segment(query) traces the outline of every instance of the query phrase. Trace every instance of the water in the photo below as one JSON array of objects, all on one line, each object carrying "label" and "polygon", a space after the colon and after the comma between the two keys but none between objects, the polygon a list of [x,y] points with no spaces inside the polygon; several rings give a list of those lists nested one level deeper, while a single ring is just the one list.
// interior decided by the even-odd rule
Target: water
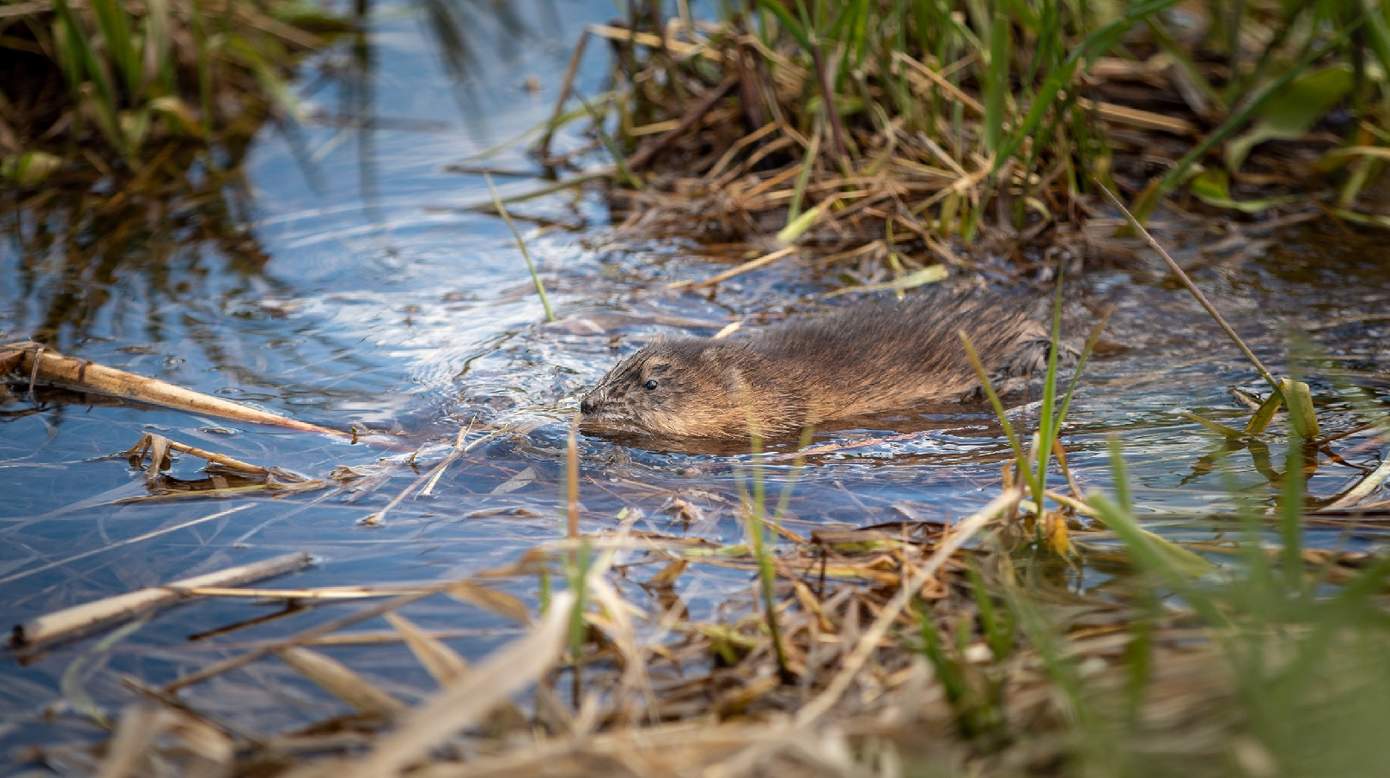
[{"label": "water", "polygon": [[[299,550],[315,554],[316,566],[265,585],[296,587],[444,580],[507,566],[535,545],[564,533],[564,439],[574,394],[653,334],[687,331],[709,334],[742,315],[793,313],[815,307],[833,281],[779,265],[723,285],[713,298],[670,291],[670,281],[704,278],[728,265],[686,241],[643,241],[613,233],[602,197],[571,191],[514,206],[561,321],[549,325],[510,235],[498,219],[468,209],[489,199],[481,178],[449,170],[546,120],[581,24],[608,19],[611,3],[554,1],[522,4],[507,23],[482,6],[456,5],[467,55],[444,46],[426,6],[391,5],[374,14],[368,61],[337,48],[305,67],[301,85],[310,120],[293,130],[264,129],[247,155],[244,193],[97,224],[81,235],[20,213],[0,247],[0,341],[36,337],[71,354],[337,428],[355,424],[393,435],[397,450],[47,392],[32,401],[21,386],[0,409],[0,478],[9,497],[0,511],[0,574],[11,624],[94,598]],[[1265,390],[1235,349],[1149,258],[1090,271],[1076,295],[1118,306],[1108,335],[1120,352],[1094,361],[1077,400],[1066,440],[1075,477],[1089,488],[1108,486],[1107,439],[1120,435],[1134,477],[1136,503],[1174,537],[1211,539],[1227,526],[1201,518],[1233,504],[1221,468],[1203,473],[1199,459],[1216,445],[1177,409],[1242,423],[1229,389]],[[1351,428],[1361,407],[1384,407],[1390,396],[1390,276],[1375,239],[1314,222],[1221,248],[1216,234],[1180,237],[1203,285],[1277,374],[1286,372],[1288,346],[1305,342],[1326,431]],[[787,528],[804,535],[819,527],[958,518],[996,494],[1008,448],[986,409],[950,407],[822,434],[790,501]],[[348,612],[334,604],[192,642],[188,637],[277,612],[277,607],[239,600],[211,600],[158,613],[107,645],[91,639],[0,666],[0,747],[59,742],[98,733],[68,707],[85,698],[113,710],[130,698],[122,673],[155,685],[233,653]],[[652,451],[581,438],[581,497],[585,530],[613,528],[621,511],[640,530],[740,543],[736,516],[744,456]],[[319,478],[344,465],[368,475],[339,489],[293,496],[127,503],[145,493],[143,474],[116,457],[146,432]],[[268,732],[322,717],[323,697],[275,662],[199,687],[200,710]],[[517,631],[505,617],[428,601],[408,610],[418,624],[458,630],[449,645],[479,657]],[[362,524],[443,457],[460,426],[511,422],[532,431],[482,444],[445,472],[432,496],[402,500],[373,527]],[[429,685],[403,648],[389,643],[346,652],[407,700]],[[686,578],[679,593],[700,615],[747,583],[733,574]],[[1259,458],[1238,451],[1227,468],[1241,494],[1268,505],[1274,494]],[[1377,529],[1310,525],[1309,542],[1335,548],[1375,541]],[[1325,462],[1309,484],[1315,495],[1332,496],[1362,475],[1358,469]],[[1384,447],[1361,434],[1335,444],[1350,464],[1373,468]],[[606,50],[592,44],[577,84],[586,96],[602,91]],[[536,170],[522,143],[510,143],[485,161],[498,169]],[[535,578],[515,577],[496,587],[533,603]],[[231,508],[240,510],[186,529],[128,541]],[[767,470],[774,491],[791,482],[786,458]],[[582,149],[589,139],[571,130],[556,136],[556,149]],[[497,178],[504,194],[538,186],[536,179]],[[1281,436],[1274,434],[1269,469],[1283,470]],[[173,474],[198,479],[196,463],[184,457]]]}]

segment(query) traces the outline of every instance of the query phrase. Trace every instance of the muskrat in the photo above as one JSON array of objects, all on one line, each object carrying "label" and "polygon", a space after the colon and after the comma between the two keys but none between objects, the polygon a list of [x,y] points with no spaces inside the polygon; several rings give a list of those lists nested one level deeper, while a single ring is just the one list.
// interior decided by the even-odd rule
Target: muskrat
[{"label": "muskrat", "polygon": [[1003,391],[1016,390],[1046,362],[1048,334],[1021,295],[949,292],[943,289],[898,302],[875,300],[849,306],[826,315],[787,322],[741,338],[720,339],[689,337],[659,339],[619,362],[580,401],[580,429],[588,433],[710,439],[747,439],[751,431],[764,438],[780,437],[826,421],[908,408],[930,402],[955,401],[979,391],[979,380],[965,353],[958,332],[968,335],[993,383]]}]

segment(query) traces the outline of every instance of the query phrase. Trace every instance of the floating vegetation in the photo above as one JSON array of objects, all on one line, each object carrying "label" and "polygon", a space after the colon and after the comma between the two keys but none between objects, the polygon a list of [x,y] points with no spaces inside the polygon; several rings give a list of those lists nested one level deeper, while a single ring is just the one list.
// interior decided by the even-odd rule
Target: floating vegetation
[{"label": "floating vegetation", "polygon": [[730,7],[714,23],[664,15],[660,3],[634,3],[627,27],[591,26],[584,35],[608,39],[615,51],[599,134],[613,150],[615,199],[631,225],[655,234],[690,234],[693,221],[707,238],[796,244],[796,252],[769,252],[753,262],[766,264],[792,254],[826,263],[872,260],[896,277],[936,264],[961,268],[994,253],[1030,267],[1050,248],[1085,250],[1080,226],[1096,208],[1094,179],[1129,196],[1141,221],[1170,194],[1181,204],[1248,214],[1280,209],[1334,213],[1359,223],[1383,219],[1368,188],[1384,169],[1390,142],[1385,106],[1390,104],[1390,9],[1379,3],[1286,3],[1068,2],[988,3],[764,0]]}]

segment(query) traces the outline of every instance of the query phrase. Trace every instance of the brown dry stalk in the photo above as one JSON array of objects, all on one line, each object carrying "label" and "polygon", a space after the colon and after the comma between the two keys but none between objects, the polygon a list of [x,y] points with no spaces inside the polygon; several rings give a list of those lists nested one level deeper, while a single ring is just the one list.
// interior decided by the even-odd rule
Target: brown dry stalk
[{"label": "brown dry stalk", "polygon": [[716,285],[734,277],[771,264],[792,254],[797,250],[797,246],[787,246],[759,257],[700,281],[681,281],[668,284],[668,288],[702,288]]},{"label": "brown dry stalk", "polygon": [[41,382],[194,413],[211,415],[227,419],[274,426],[341,437],[350,437],[351,433],[319,426],[191,390],[157,379],[142,376],[51,351],[36,343],[24,341],[0,345],[0,365],[15,365],[13,369],[30,375],[32,383]]},{"label": "brown dry stalk", "polygon": [[645,144],[629,157],[627,161],[628,168],[633,171],[638,171],[648,166],[656,156],[678,138],[685,134],[708,113],[713,106],[728,93],[737,82],[737,76],[729,76],[717,86],[707,92],[705,96],[683,116],[675,126],[650,143]]},{"label": "brown dry stalk", "polygon": [[552,599],[545,618],[525,636],[495,652],[424,704],[405,715],[393,731],[377,739],[370,753],[347,768],[343,778],[377,778],[396,774],[405,766],[423,757],[455,733],[477,722],[493,708],[509,701],[512,694],[538,680],[560,658],[565,647],[574,598],[571,592],[561,592]]},{"label": "brown dry stalk", "polygon": [[1217,323],[1242,352],[1277,394],[1283,395],[1280,383],[1271,373],[1180,266],[1166,250],[1149,232],[1130,211],[1119,197],[1101,182],[1096,180],[1097,186],[1113,206],[1117,208],[1136,231],[1160,257],[1201,306]]},{"label": "brown dry stalk", "polygon": [[892,625],[911,603],[925,583],[969,540],[999,515],[1008,513],[1023,496],[1022,491],[1016,488],[1001,493],[974,514],[958,523],[948,538],[943,538],[930,558],[923,564],[902,576],[902,588],[883,608],[874,622],[861,638],[850,655],[842,661],[840,671],[818,696],[799,710],[795,719],[797,726],[806,728],[832,709],[876,650]]},{"label": "brown dry stalk", "polygon": [[28,648],[74,637],[119,621],[131,619],[151,611],[194,596],[191,591],[201,587],[229,586],[280,575],[311,565],[312,557],[306,552],[297,552],[254,563],[247,564],[110,597],[59,610],[15,626],[11,638],[11,646],[18,648]]}]

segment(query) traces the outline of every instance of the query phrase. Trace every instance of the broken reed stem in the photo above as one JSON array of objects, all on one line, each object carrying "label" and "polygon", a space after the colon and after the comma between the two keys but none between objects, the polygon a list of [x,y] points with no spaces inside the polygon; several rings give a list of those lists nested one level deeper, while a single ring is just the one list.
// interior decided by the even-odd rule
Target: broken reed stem
[{"label": "broken reed stem", "polygon": [[538,274],[526,244],[506,209],[495,187],[490,174],[484,173],[484,178],[493,201],[494,209],[503,220],[511,233],[518,248],[524,260],[543,308],[546,322],[554,322],[556,318],[547,296],[543,283]]},{"label": "broken reed stem", "polygon": [[704,288],[716,285],[729,279],[773,263],[796,252],[798,248],[793,245],[784,247],[719,273],[700,281],[692,281],[686,280],[674,282],[667,285],[667,289],[686,288]]},{"label": "broken reed stem", "polygon": [[[185,444],[160,436],[154,436],[150,433],[145,433],[135,445],[123,454],[128,458],[140,457],[142,459],[148,454],[153,456],[153,437],[160,437],[169,449],[185,453],[236,472],[259,476],[269,475],[272,471],[268,468],[241,461],[232,457]],[[154,462],[153,467],[157,471],[162,463]]]},{"label": "broken reed stem", "polygon": [[297,552],[254,563],[241,565],[211,573],[178,580],[161,586],[149,587],[59,610],[15,626],[9,642],[13,648],[28,648],[74,637],[117,622],[131,619],[162,607],[197,596],[196,590],[205,587],[228,587],[251,581],[268,578],[297,570],[312,564],[312,557],[306,552]]},{"label": "broken reed stem", "polygon": [[540,680],[562,655],[570,611],[574,606],[574,594],[563,592],[556,596],[547,614],[523,637],[497,650],[425,702],[401,717],[399,724],[391,732],[376,739],[369,751],[347,765],[343,773],[346,778],[371,778],[398,774],[408,765],[418,762],[459,732],[480,721],[486,713],[510,699],[513,694]]},{"label": "broken reed stem", "polygon": [[470,419],[467,425],[460,427],[450,453],[439,463],[433,469],[427,484],[420,492],[421,496],[431,496],[434,488],[448,467],[452,463],[470,448],[464,445],[466,437],[473,427],[476,419]]},{"label": "broken reed stem", "polygon": [[461,445],[463,439],[474,423],[471,420],[468,426],[459,430],[453,447],[447,455],[428,472],[418,477],[387,503],[383,508],[360,519],[359,523],[371,526],[379,525],[385,519],[386,515],[423,485],[422,495],[429,496],[432,490],[445,470],[460,457],[479,445],[510,431],[506,426],[499,427],[467,444]]},{"label": "broken reed stem", "polygon": [[693,107],[682,117],[676,126],[653,141],[642,146],[627,161],[629,170],[641,171],[655,159],[656,155],[677,139],[686,133],[706,115],[714,106],[721,99],[739,82],[737,76],[730,76],[711,90]]},{"label": "broken reed stem", "polygon": [[1164,261],[1170,269],[1198,302],[1238,347],[1261,375],[1270,385],[1275,393],[1284,396],[1280,384],[1271,373],[1174,259],[1131,212],[1115,193],[1096,178],[1095,183],[1114,207],[1120,211],[1132,227]]},{"label": "broken reed stem", "polygon": [[15,371],[29,373],[31,387],[40,381],[56,385],[187,412],[216,416],[220,418],[274,426],[341,437],[353,437],[351,432],[326,428],[184,388],[158,379],[147,377],[58,353],[35,343],[27,341],[0,345],[0,364]]}]

